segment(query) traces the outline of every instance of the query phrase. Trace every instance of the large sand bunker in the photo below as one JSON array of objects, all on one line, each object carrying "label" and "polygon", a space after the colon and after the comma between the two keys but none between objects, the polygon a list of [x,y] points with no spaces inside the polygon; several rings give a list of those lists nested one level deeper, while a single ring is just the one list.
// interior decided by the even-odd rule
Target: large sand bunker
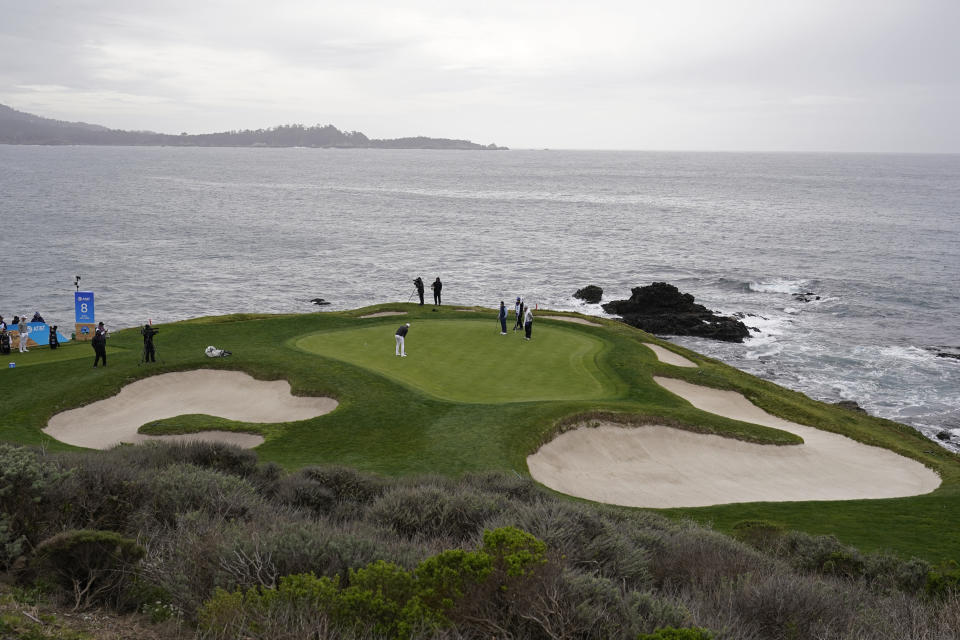
[{"label": "large sand bunker", "polygon": [[189,414],[205,414],[243,422],[270,423],[304,420],[331,412],[339,404],[331,398],[291,396],[289,383],[285,381],[259,381],[242,372],[205,369],[156,375],[127,385],[115,396],[54,415],[43,432],[65,443],[88,448],[105,449],[121,443],[135,443],[155,439],[222,441],[249,448],[262,444],[263,438],[259,435],[218,431],[212,431],[180,436],[152,436],[136,433],[141,426],[151,421]]},{"label": "large sand bunker", "polygon": [[620,505],[657,508],[704,506],[740,502],[769,501],[838,500],[903,497],[928,493],[940,485],[939,475],[919,463],[882,448],[865,445],[844,436],[793,423],[764,412],[738,393],[707,388],[674,379],[657,377],[655,381],[702,410],[735,419],[792,432],[803,438],[805,444],[788,446],[759,445],[713,435],[699,434],[663,426],[623,427],[608,423],[592,428],[582,428],[563,433],[527,459],[531,475],[547,486],[570,495]]}]

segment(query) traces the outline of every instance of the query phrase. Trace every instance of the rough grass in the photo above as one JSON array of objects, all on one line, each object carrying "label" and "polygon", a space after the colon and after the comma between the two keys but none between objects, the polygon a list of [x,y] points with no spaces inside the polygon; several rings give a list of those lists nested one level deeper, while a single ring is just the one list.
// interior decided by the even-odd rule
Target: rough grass
[{"label": "rough grass", "polygon": [[[640,342],[665,343],[620,323],[602,321],[600,327],[541,320],[534,325],[534,341],[527,343],[514,334],[498,336],[494,310],[466,314],[446,307],[438,311],[394,303],[350,312],[275,316],[247,314],[200,319],[163,326],[156,340],[159,363],[139,366],[142,341],[136,328],[112,334],[109,368],[90,369],[93,353],[88,344],[70,343],[54,353],[40,348],[23,355],[16,369],[4,369],[5,383],[31,392],[0,394],[0,439],[63,451],[72,448],[45,437],[40,431],[52,414],[114,395],[128,382],[162,372],[206,368],[235,368],[260,379],[287,379],[296,395],[331,395],[341,403],[336,412],[311,420],[255,428],[268,437],[257,454],[290,470],[328,462],[393,476],[427,473],[455,476],[499,470],[526,475],[526,456],[569,424],[572,416],[617,415],[626,423],[661,419],[667,424],[759,442],[784,444],[797,441],[793,435],[704,413],[651,382],[654,375],[674,376],[698,384],[740,391],[761,407],[786,419],[823,428],[902,453],[940,472],[944,484],[931,495],[891,500],[746,504],[678,510],[675,515],[713,522],[726,531],[743,519],[768,519],[817,534],[834,534],[841,540],[868,549],[887,549],[936,561],[960,557],[960,531],[948,523],[960,521],[960,457],[947,452],[908,427],[822,404],[673,345],[669,348],[701,364],[697,370],[662,365]],[[411,355],[426,352],[432,327],[449,334],[436,347],[448,352],[471,350],[486,373],[471,378],[473,385],[499,377],[521,391],[530,381],[517,366],[527,366],[541,345],[555,338],[569,345],[591,345],[572,372],[562,361],[545,368],[551,379],[600,380],[604,397],[584,397],[573,392],[553,400],[518,400],[517,396],[494,398],[488,388],[486,402],[459,402],[422,388],[432,375],[436,385],[451,377],[451,369],[432,374],[430,366],[419,368],[416,379],[400,380],[367,363],[307,353],[295,345],[306,336],[382,336],[379,352],[391,364],[410,361],[393,357],[393,332],[401,321],[413,323],[408,343]],[[205,416],[185,416],[149,426],[153,433],[223,428],[245,430],[250,426]],[[224,359],[207,359],[202,351],[210,343],[235,353]],[[357,318],[387,308],[408,311],[405,317]],[[479,325],[490,337],[481,349],[472,330]],[[461,327],[469,344],[456,344]]]}]

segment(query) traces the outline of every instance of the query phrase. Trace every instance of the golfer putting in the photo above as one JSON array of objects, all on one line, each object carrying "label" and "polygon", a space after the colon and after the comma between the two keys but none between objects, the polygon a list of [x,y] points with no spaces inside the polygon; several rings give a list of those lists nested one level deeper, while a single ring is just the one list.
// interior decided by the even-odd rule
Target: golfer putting
[{"label": "golfer putting", "polygon": [[395,352],[395,356],[406,357],[405,350],[405,338],[411,323],[405,323],[396,330],[395,335],[396,347]]}]

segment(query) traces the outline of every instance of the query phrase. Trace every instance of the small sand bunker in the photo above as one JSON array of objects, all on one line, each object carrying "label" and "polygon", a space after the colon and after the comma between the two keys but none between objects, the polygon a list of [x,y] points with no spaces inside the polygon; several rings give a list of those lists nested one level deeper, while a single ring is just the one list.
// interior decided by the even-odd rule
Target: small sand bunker
[{"label": "small sand bunker", "polygon": [[115,396],[54,415],[43,432],[54,438],[72,445],[105,450],[120,443],[135,443],[158,439],[184,441],[203,440],[225,442],[248,448],[256,447],[264,441],[260,435],[217,431],[210,431],[186,435],[152,436],[136,433],[141,426],[152,421],[188,414],[205,414],[243,422],[272,423],[304,420],[332,412],[338,404],[333,398],[291,396],[289,383],[285,381],[259,381],[242,372],[205,369],[156,375],[127,385]]},{"label": "small sand bunker", "polygon": [[671,365],[683,367],[697,367],[698,365],[684,357],[658,345],[650,343],[642,343],[647,347],[652,350],[660,361]]},{"label": "small sand bunker", "polygon": [[545,319],[562,321],[591,326],[602,326],[600,323],[594,322],[583,318],[566,316],[555,316],[546,315],[538,317],[541,319]]},{"label": "small sand bunker", "polygon": [[407,312],[403,311],[383,311],[374,313],[360,316],[358,317],[362,319],[391,316],[403,315],[407,315]]},{"label": "small sand bunker", "polygon": [[865,445],[844,436],[793,423],[764,412],[739,393],[708,388],[673,379],[655,378],[658,383],[702,410],[795,433],[804,439],[804,444],[789,446],[759,445],[713,435],[699,434],[663,426],[623,427],[608,423],[592,428],[581,428],[561,434],[527,459],[531,475],[546,486],[571,495],[607,503],[650,508],[691,507],[740,502],[771,501],[842,500],[911,496],[929,493],[940,485],[939,475],[919,463],[885,449]]}]

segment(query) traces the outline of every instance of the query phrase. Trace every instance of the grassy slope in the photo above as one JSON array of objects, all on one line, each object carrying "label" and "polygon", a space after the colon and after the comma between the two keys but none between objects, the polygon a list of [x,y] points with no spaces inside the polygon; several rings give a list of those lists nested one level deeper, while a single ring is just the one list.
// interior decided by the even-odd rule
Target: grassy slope
[{"label": "grassy slope", "polygon": [[[151,425],[153,433],[220,428],[259,431],[268,439],[257,453],[290,468],[330,461],[387,474],[436,472],[450,474],[489,469],[526,471],[525,458],[575,415],[613,412],[639,422],[651,420],[763,442],[795,443],[792,435],[703,413],[651,382],[651,375],[667,375],[714,387],[736,389],[772,413],[901,452],[938,470],[945,481],[935,493],[915,498],[846,502],[765,503],[671,510],[667,513],[710,521],[723,530],[745,518],[765,518],[813,533],[831,533],[866,550],[885,548],[935,561],[960,557],[960,457],[947,453],[908,427],[824,405],[688,351],[667,345],[702,365],[694,370],[662,365],[640,341],[663,342],[616,322],[593,327],[541,320],[535,324],[534,341],[526,343],[516,334],[498,335],[492,310],[474,315],[455,310],[393,304],[351,312],[286,316],[245,315],[200,319],[164,326],[156,340],[161,363],[138,367],[140,337],[136,330],[117,332],[110,340],[110,368],[91,370],[93,352],[87,344],[71,344],[56,352],[36,349],[20,357],[16,369],[4,371],[6,389],[30,389],[29,393],[0,393],[0,439],[66,449],[39,432],[53,413],[112,395],[130,381],[165,371],[223,367],[247,371],[259,379],[289,379],[295,394],[330,395],[341,401],[336,412],[313,420],[263,426],[199,416],[165,420]],[[405,320],[413,324],[407,343],[410,357],[402,360],[393,355],[393,331]],[[209,343],[235,352],[231,359],[207,359],[202,352]],[[389,308],[409,310],[408,316],[359,319],[359,315]],[[376,349],[359,348],[375,339],[380,341]]]}]

